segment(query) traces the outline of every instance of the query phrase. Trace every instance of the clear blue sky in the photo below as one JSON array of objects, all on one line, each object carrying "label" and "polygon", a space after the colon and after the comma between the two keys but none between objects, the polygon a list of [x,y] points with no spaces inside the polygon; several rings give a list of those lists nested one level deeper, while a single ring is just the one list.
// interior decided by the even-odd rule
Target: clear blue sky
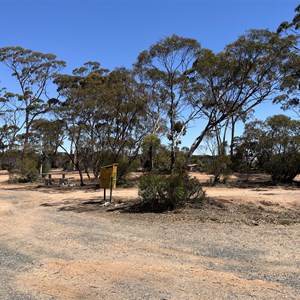
[{"label": "clear blue sky", "polygon": [[[0,47],[9,46],[19,46],[41,52],[55,54],[58,58],[67,62],[67,67],[64,72],[69,73],[73,69],[80,66],[87,61],[99,61],[104,68],[112,69],[122,66],[130,68],[141,51],[146,49],[163,37],[173,34],[196,39],[201,43],[202,47],[209,48],[216,52],[222,51],[225,45],[235,40],[248,29],[266,29],[275,30],[283,20],[292,20],[294,13],[294,9],[300,1],[290,0],[167,0],[139,0],[134,1],[124,0],[115,1],[89,0],[42,0],[36,1],[18,0],[0,0],[1,7],[0,20]],[[264,118],[269,114],[282,113],[280,109],[269,105],[260,106],[257,110],[257,118]],[[6,82],[5,73],[0,65],[0,86]]]},{"label": "clear blue sky", "polygon": [[226,44],[231,43],[248,29],[255,28],[268,28],[274,31],[283,20],[291,20],[294,15],[294,9],[300,1],[288,0],[184,0],[164,0],[138,0],[134,1],[124,0],[115,1],[89,0],[43,0],[35,1],[19,0],[0,0],[1,5],[0,22],[1,33],[0,38],[1,42],[0,46],[13,46],[17,45],[37,51],[56,54],[58,58],[66,61],[70,70],[89,60],[95,60],[100,62],[102,66],[110,69],[121,66],[130,67],[140,52],[156,42],[161,38],[174,33],[186,37],[195,38],[201,43],[202,47],[209,48],[217,52],[222,50]]}]

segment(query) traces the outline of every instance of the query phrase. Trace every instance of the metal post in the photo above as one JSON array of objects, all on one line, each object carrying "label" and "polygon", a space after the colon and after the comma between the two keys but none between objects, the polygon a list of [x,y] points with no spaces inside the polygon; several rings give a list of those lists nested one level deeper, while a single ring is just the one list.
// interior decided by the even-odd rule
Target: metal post
[{"label": "metal post", "polygon": [[106,188],[104,188],[104,202],[106,199]]},{"label": "metal post", "polygon": [[112,196],[113,182],[113,178],[111,175],[110,182],[110,204],[112,201]]}]

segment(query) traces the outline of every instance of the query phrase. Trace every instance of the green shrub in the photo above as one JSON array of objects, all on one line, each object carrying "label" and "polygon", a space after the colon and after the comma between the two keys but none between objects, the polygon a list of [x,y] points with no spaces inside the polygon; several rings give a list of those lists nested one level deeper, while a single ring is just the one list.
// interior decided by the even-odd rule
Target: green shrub
[{"label": "green shrub", "polygon": [[160,202],[163,201],[164,197],[165,197],[164,192],[164,185],[165,185],[164,181],[164,177],[163,175],[153,174],[147,174],[149,175],[144,175],[140,178],[139,183],[139,195],[142,199],[143,201],[149,205],[149,209],[152,211],[159,210]]},{"label": "green shrub", "polygon": [[47,162],[43,164],[42,167],[42,171],[43,173],[47,173],[51,172],[51,164],[48,162]]},{"label": "green shrub", "polygon": [[216,156],[212,157],[211,161],[204,166],[204,171],[208,173],[209,174],[213,175],[212,184],[216,183],[220,181],[222,175],[223,176],[225,177],[232,173],[231,169],[230,168],[231,161],[229,156],[221,155],[220,156]]},{"label": "green shrub", "polygon": [[39,176],[39,172],[37,166],[38,164],[36,160],[32,158],[27,158],[23,161],[20,160],[16,162],[15,169],[11,174],[10,178],[10,182],[32,182],[37,180]]},{"label": "green shrub", "polygon": [[272,180],[277,181],[283,183],[288,183],[292,182],[295,177],[300,173],[300,154],[298,153],[286,153],[284,154],[280,154],[271,156],[268,161],[264,163],[263,167],[265,171],[271,174]]},{"label": "green shrub", "polygon": [[192,201],[194,202],[199,201],[205,198],[205,193],[202,189],[200,182],[194,178],[190,178],[187,173],[183,172],[184,173],[176,173],[169,175],[148,174],[141,177],[139,184],[139,194],[142,199],[142,203],[146,204],[145,209],[152,211],[158,211],[173,210],[180,207],[184,206],[187,202]]}]

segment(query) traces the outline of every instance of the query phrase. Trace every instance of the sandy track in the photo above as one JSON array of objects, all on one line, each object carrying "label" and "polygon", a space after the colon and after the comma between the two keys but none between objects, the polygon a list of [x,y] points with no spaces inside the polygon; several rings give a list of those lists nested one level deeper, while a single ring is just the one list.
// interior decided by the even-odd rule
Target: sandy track
[{"label": "sandy track", "polygon": [[[131,214],[118,211],[109,212],[98,208],[99,190],[47,189],[29,189],[21,185],[12,186],[1,183],[0,188],[0,263],[0,299],[174,299],[299,299],[300,289],[300,262],[299,251],[300,241],[300,224],[289,226],[269,224],[261,224],[252,227],[242,223],[219,223],[208,221],[203,222],[196,218],[187,218],[184,212],[176,214],[170,213],[160,215],[152,214]],[[258,202],[274,196],[265,194],[285,193],[284,189],[263,190],[257,189],[243,189],[242,194],[237,196],[235,189],[231,190],[233,196],[227,190],[210,189],[209,194],[228,200]],[[290,201],[286,206],[294,206],[300,191],[287,190]],[[118,190],[117,199],[126,197],[125,190]],[[90,203],[88,210],[79,209],[83,202]],[[127,194],[133,196],[136,190],[132,189]]]}]

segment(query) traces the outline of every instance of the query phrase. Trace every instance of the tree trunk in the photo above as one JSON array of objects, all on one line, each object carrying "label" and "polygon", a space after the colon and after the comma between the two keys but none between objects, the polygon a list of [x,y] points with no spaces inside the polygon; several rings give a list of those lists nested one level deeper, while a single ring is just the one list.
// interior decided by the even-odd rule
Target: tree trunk
[{"label": "tree trunk", "polygon": [[153,157],[153,145],[150,145],[149,150],[149,159],[150,163],[149,170],[150,172],[153,171],[154,166]]},{"label": "tree trunk", "polygon": [[232,117],[232,121],[231,136],[230,152],[230,156],[232,160],[234,153],[234,143],[235,131],[235,127],[236,119],[234,119],[233,115]]},{"label": "tree trunk", "polygon": [[85,186],[85,184],[83,178],[82,170],[80,168],[78,160],[76,163],[76,167],[79,173],[80,179],[80,184],[81,186]]},{"label": "tree trunk", "polygon": [[174,99],[172,87],[170,92],[171,96],[171,101],[169,115],[170,113],[170,137],[171,143],[170,160],[170,173],[173,173],[175,162],[175,120],[174,103]]},{"label": "tree trunk", "polygon": [[229,124],[229,120],[227,120],[224,127],[224,130],[222,142],[222,151],[221,155],[226,155],[227,151],[226,152],[227,141],[226,137],[227,135],[227,131]]},{"label": "tree trunk", "polygon": [[220,131],[216,125],[215,128],[216,135],[217,145],[217,155],[222,155],[222,143],[220,135]]},{"label": "tree trunk", "polygon": [[89,169],[86,163],[84,163],[84,170],[89,180],[91,180],[91,178],[90,174]]},{"label": "tree trunk", "polygon": [[174,168],[175,164],[175,153],[173,145],[172,145],[170,157],[170,173],[173,173]]},{"label": "tree trunk", "polygon": [[201,133],[195,140],[191,146],[189,150],[186,155],[185,160],[185,168],[190,162],[191,158],[193,154],[197,149],[201,143],[204,137],[211,128],[212,127],[211,124],[207,124],[205,128]]},{"label": "tree trunk", "polygon": [[29,115],[27,111],[26,110],[25,123],[25,135],[23,148],[22,155],[22,160],[24,163],[24,161],[27,153],[29,141]]}]

